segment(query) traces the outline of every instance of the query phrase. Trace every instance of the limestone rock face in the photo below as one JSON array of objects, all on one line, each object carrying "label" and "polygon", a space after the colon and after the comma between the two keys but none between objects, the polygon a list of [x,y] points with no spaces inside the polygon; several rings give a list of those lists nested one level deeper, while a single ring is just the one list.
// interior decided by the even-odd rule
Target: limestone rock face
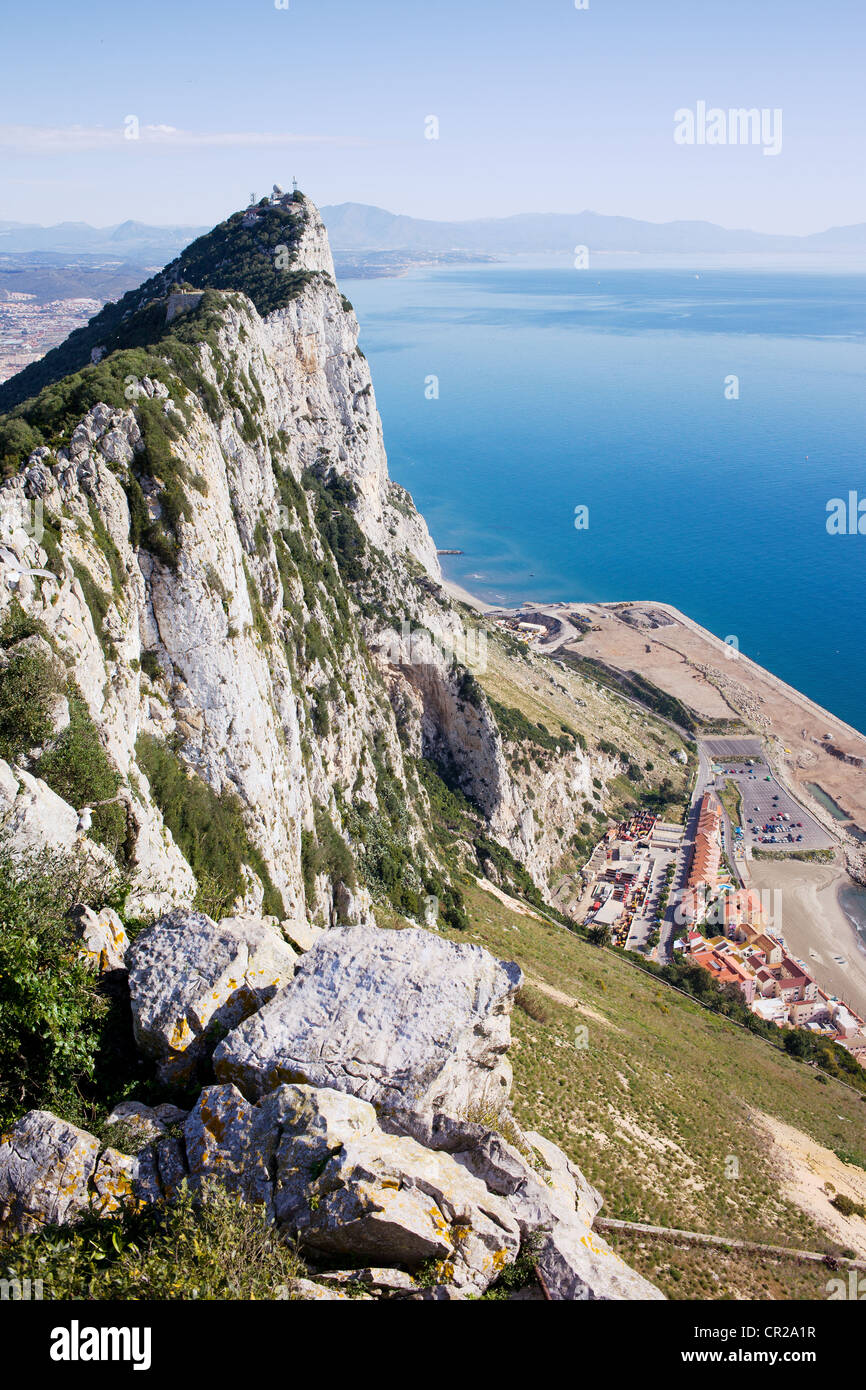
[{"label": "limestone rock face", "polygon": [[330,930],[304,955],[292,984],[226,1037],[214,1052],[214,1066],[219,1079],[233,1082],[250,1097],[263,1095],[284,1081],[297,1081],[347,1091],[386,1110],[441,1111],[458,1115],[476,1107],[503,1106],[511,1085],[511,1069],[505,1054],[510,1042],[510,1009],[522,976],[518,966],[499,962],[479,946],[450,943],[423,929],[392,931],[357,926]]},{"label": "limestone rock face", "polygon": [[[37,528],[22,521],[0,539],[0,620],[16,600],[74,677],[106,752],[120,775],[128,822],[124,870],[131,879],[130,912],[148,917],[194,900],[199,884],[167,825],[148,775],[150,740],[165,746],[216,795],[236,797],[258,869],[246,862],[233,911],[262,914],[269,881],[283,901],[276,914],[326,923],[372,921],[368,888],[304,873],[304,841],[325,808],[344,839],[352,834],[338,807],[337,790],[352,786],[358,803],[380,812],[378,782],[366,750],[377,745],[406,801],[408,848],[422,846],[427,812],[403,753],[448,761],[465,792],[483,809],[491,836],[512,850],[545,895],[565,838],[575,832],[600,765],[577,751],[522,779],[508,760],[493,714],[480,692],[468,695],[464,669],[480,656],[473,630],[444,592],[435,543],[407,493],[390,479],[370,370],[358,346],[358,322],[337,287],[325,229],[312,202],[291,203],[299,234],[290,270],[303,274],[297,296],[264,317],[242,292],[221,297],[216,316],[169,387],[147,374],[129,383],[128,404],[98,402],[77,422],[65,447],[35,449],[0,487],[2,513],[26,516],[37,501],[57,541],[44,548]],[[320,504],[340,495],[367,547],[375,547],[376,604],[358,603],[357,580],[336,574]],[[99,847],[76,839],[76,814],[23,783],[5,831],[25,844],[60,841],[90,855]],[[185,480],[172,561],[142,533],[142,515],[156,525],[178,510],[165,496],[171,474]],[[145,439],[148,420],[165,427],[168,457],[154,478]],[[59,700],[54,731],[59,733],[70,712]],[[267,220],[268,212],[251,212],[248,226]],[[308,645],[305,634],[318,628],[322,640]],[[414,640],[418,633],[433,633],[435,644]],[[95,588],[107,601],[90,609]],[[191,369],[200,389],[183,386]]]},{"label": "limestone rock face", "polygon": [[73,909],[71,915],[81,942],[81,952],[87,962],[100,974],[114,970],[123,969],[125,964],[125,954],[129,944],[125,929],[117,913],[109,907],[103,907],[98,913],[84,905]]},{"label": "limestone rock face", "polygon": [[264,1201],[274,1220],[313,1254],[373,1260],[378,1265],[416,1267],[429,1258],[442,1262],[442,1277],[460,1286],[483,1289],[516,1257],[520,1242],[519,1226],[503,1202],[449,1155],[426,1149],[410,1138],[384,1133],[371,1105],[343,1092],[307,1086],[281,1086],[252,1108],[232,1085],[208,1087],[186,1123],[187,1149],[192,1177],[215,1179],[254,1200]]},{"label": "limestone rock face", "polygon": [[178,1076],[189,1072],[204,1053],[216,1030],[234,1026],[290,980],[297,960],[294,952],[273,929],[256,919],[226,918],[217,924],[203,913],[175,909],[138,936],[127,956],[134,1031],[140,1048],[160,1061],[163,1076]]},{"label": "limestone rock face", "polygon": [[47,786],[44,781],[19,767],[13,767],[0,758],[0,837],[5,848],[15,859],[25,859],[43,852],[74,857],[80,861],[86,879],[92,881],[107,877],[114,869],[114,861],[102,847],[88,840],[83,840],[79,832],[79,810],[71,806]]}]

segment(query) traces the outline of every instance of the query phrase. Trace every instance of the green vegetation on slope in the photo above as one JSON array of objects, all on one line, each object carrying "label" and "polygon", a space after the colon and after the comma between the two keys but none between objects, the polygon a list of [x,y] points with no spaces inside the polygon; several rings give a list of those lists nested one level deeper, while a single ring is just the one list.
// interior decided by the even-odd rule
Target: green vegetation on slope
[{"label": "green vegetation on slope", "polygon": [[[74,903],[89,900],[72,861],[46,856],[25,866],[15,865],[7,856],[0,858],[0,1130],[31,1108],[50,1109],[77,1123],[86,1123],[94,1105],[108,1106],[148,1079],[150,1068],[136,1056],[127,998],[101,983],[82,963],[67,912]],[[112,896],[103,885],[98,906]]]},{"label": "green vegetation on slope", "polygon": [[98,732],[77,685],[70,679],[66,691],[70,715],[69,726],[39,760],[34,770],[57,794],[79,811],[85,806],[92,807],[92,822],[88,836],[102,845],[121,862],[128,858],[131,849],[125,804],[115,799],[123,781],[101,743]]},{"label": "green vegetation on slope", "polygon": [[244,823],[240,799],[227,788],[219,796],[180,759],[172,748],[143,732],[136,742],[136,756],[149,780],[153,796],[173,837],[193,870],[199,883],[198,906],[216,918],[223,916],[234,899],[246,889],[242,865],[249,864],[256,872],[264,886],[263,912],[283,918],[285,910],[281,895],[273,885],[262,857],[251,843]]},{"label": "green vegetation on slope", "polygon": [[63,683],[55,671],[53,663],[38,649],[27,648],[12,652],[7,664],[0,669],[0,757],[13,763],[19,755],[45,742],[53,733],[52,708],[62,690]]}]

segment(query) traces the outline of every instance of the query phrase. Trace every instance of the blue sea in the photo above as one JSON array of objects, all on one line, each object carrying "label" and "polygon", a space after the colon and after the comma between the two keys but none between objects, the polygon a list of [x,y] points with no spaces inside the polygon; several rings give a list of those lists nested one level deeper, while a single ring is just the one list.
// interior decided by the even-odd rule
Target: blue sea
[{"label": "blue sea", "polygon": [[[361,345],[371,365],[392,476],[410,490],[440,546],[466,552],[445,562],[449,577],[496,603],[533,599],[613,600],[641,598],[670,602],[859,729],[866,731],[866,535],[828,535],[827,502],[856,491],[866,499],[866,273],[741,266],[711,269],[614,261],[582,271],[553,259],[416,270],[402,278],[345,282],[361,323]],[[575,507],[589,508],[588,529],[575,529]]]}]

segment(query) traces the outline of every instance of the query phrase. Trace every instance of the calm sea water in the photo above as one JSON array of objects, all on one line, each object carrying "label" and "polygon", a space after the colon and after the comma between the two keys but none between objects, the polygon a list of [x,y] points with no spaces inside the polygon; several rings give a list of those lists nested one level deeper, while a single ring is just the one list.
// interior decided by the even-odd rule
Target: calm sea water
[{"label": "calm sea water", "polygon": [[[858,728],[866,731],[866,536],[829,536],[826,503],[855,489],[866,498],[866,274],[744,269],[705,270],[611,266],[583,271],[551,262],[432,269],[397,279],[346,283],[362,324],[361,345],[370,359],[392,475],[411,491],[441,548],[462,548],[466,555],[447,562],[449,576],[495,602],[541,599],[611,600],[644,598],[668,601]],[[588,530],[573,526],[577,506],[589,507]],[[725,378],[739,379],[739,399],[725,399]]]}]

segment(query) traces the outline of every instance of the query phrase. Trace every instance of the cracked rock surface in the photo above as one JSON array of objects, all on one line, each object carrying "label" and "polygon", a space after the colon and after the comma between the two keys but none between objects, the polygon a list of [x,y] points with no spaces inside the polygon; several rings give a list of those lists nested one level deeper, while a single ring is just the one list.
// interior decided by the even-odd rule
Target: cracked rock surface
[{"label": "cracked rock surface", "polygon": [[464,1115],[473,1109],[500,1108],[508,1098],[512,1076],[506,1052],[510,1042],[510,1010],[522,976],[516,964],[500,962],[479,946],[450,943],[423,929],[383,931],[374,927],[355,926],[330,930],[302,957],[292,984],[232,1032],[218,1046],[213,1056],[216,1075],[255,1099],[286,1080],[347,1091],[385,1110],[440,1111]]}]

